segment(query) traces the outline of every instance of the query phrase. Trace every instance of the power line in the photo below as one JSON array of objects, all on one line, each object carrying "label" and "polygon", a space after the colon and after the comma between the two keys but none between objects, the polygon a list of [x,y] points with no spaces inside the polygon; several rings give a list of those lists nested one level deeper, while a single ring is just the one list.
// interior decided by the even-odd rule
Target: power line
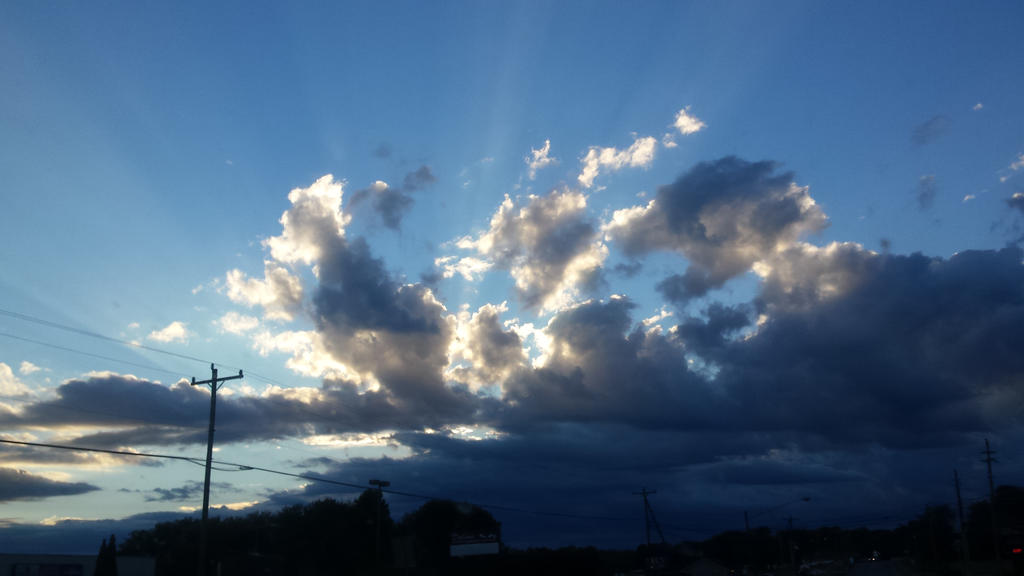
[{"label": "power line", "polygon": [[170,374],[181,377],[181,373],[153,366],[115,358],[84,351],[69,347],[54,344],[43,341],[27,338],[4,332],[0,332],[0,337],[4,337],[51,348],[104,360],[134,366],[138,368]]},{"label": "power line", "polygon": [[68,325],[0,308],[0,314],[17,319],[94,338],[119,344],[124,346],[141,349],[187,360],[209,364],[211,361],[180,353],[169,351],[135,342],[125,340],[104,335],[97,332],[77,328]]},{"label": "power line", "polygon": [[[76,328],[65,324],[21,313],[0,308],[0,315],[6,316],[20,320],[114,343],[131,348],[141,349],[182,359],[209,364],[214,363],[212,361],[151,346],[105,335],[98,332]],[[167,370],[94,354],[13,335],[0,333],[3,336],[77,353],[157,371],[180,375],[180,373]],[[279,381],[264,375],[247,370],[249,376],[264,382],[286,387],[287,385]],[[223,364],[217,364],[227,369],[236,370],[241,369],[240,367]]]}]

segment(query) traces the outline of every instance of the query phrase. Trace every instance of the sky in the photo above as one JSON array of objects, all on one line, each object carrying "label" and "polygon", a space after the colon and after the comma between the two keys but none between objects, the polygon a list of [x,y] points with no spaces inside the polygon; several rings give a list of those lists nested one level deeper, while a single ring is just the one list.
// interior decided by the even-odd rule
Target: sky
[{"label": "sky", "polygon": [[[743,527],[743,512],[764,526],[887,526],[910,520],[927,505],[954,503],[953,470],[958,470],[968,503],[986,497],[984,440],[997,451],[996,484],[1023,483],[1024,397],[1024,112],[1019,3],[656,2],[356,3],[2,3],[0,19],[0,439],[203,458],[210,391],[189,381],[244,372],[218,392],[215,460],[362,485],[385,478],[396,491],[490,505],[509,545],[634,547],[644,535],[642,489],[646,488],[667,539],[688,540]],[[103,536],[195,513],[202,501],[202,467],[188,461],[0,445],[0,551],[94,551]],[[352,498],[358,489],[223,464],[213,472],[213,514],[241,514],[329,497]],[[388,499],[397,517],[423,500],[395,494]]]}]

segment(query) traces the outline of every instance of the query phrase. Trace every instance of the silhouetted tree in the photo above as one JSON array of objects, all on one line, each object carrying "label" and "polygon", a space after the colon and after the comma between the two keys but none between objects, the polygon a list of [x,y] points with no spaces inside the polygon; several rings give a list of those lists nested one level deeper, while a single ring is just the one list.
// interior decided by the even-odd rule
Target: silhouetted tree
[{"label": "silhouetted tree", "polygon": [[415,511],[405,516],[399,524],[398,533],[404,537],[412,539],[416,564],[421,574],[450,574],[449,565],[451,537],[453,533],[494,534],[500,532],[500,525],[489,512],[477,506],[444,500],[431,500]]},{"label": "silhouetted tree", "polygon": [[111,534],[109,541],[104,539],[99,550],[96,561],[94,572],[94,576],[117,576],[118,572],[117,570],[116,555],[117,553],[115,535]]}]

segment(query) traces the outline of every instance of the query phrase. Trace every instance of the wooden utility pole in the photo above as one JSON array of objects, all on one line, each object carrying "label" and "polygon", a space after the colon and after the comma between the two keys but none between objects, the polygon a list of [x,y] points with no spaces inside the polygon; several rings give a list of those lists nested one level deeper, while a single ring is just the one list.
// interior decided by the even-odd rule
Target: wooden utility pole
[{"label": "wooden utility pole", "polygon": [[992,456],[997,453],[990,448],[989,440],[985,438],[985,450],[981,452],[986,456],[982,461],[987,464],[987,472],[990,496],[990,505],[993,546],[996,562],[1000,561],[1000,551],[998,525],[996,515],[996,509],[992,463],[999,461]]},{"label": "wooden utility pole", "polygon": [[648,495],[657,494],[656,490],[648,490],[644,487],[641,492],[634,492],[633,495],[640,495],[643,497],[645,517],[645,524],[646,542],[649,550],[651,543],[650,528],[652,521],[663,544],[666,543],[664,536],[654,514],[653,510],[648,501]]},{"label": "wooden utility pole", "polygon": [[203,576],[207,574],[208,517],[209,513],[209,497],[211,478],[212,452],[214,438],[216,405],[216,393],[224,381],[244,378],[240,369],[238,375],[219,378],[215,365],[211,364],[212,377],[208,380],[198,381],[193,376],[191,386],[204,385],[209,385],[211,390],[211,397],[209,421],[207,453],[206,457],[202,514],[201,519],[198,576]]},{"label": "wooden utility pole", "polygon": [[382,517],[383,489],[390,486],[390,481],[375,479],[370,479],[368,483],[372,486],[377,486],[378,496],[377,500],[376,538],[376,562],[377,570],[380,571],[381,567],[381,529]]},{"label": "wooden utility pole", "polygon": [[959,525],[960,529],[961,553],[961,557],[963,568],[963,572],[966,576],[970,576],[969,567],[969,547],[967,539],[966,528],[964,520],[963,506],[961,494],[959,477],[957,470],[954,470],[954,481],[957,500]]}]

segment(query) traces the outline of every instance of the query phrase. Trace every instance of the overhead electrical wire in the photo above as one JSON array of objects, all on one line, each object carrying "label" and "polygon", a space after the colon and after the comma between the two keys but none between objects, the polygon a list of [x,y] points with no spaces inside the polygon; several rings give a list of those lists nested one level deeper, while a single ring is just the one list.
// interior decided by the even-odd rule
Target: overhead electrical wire
[{"label": "overhead electrical wire", "polygon": [[104,335],[97,332],[77,328],[68,325],[0,308],[0,315],[6,316],[28,322],[57,329],[119,344],[132,348],[136,348],[192,361],[209,364],[214,362],[193,356],[170,351],[130,341]]},{"label": "overhead electrical wire", "polygon": [[[126,347],[144,350],[186,360],[198,362],[205,364],[215,364],[227,369],[240,370],[240,367],[224,364],[201,358],[135,342],[113,337],[94,331],[77,328],[69,325],[5,309],[0,308],[0,315],[101,340],[118,344]],[[3,336],[49,347],[143,368],[181,376],[178,372],[103,356],[40,341],[5,333],[0,333]],[[245,370],[247,376],[263,382],[285,387],[286,384],[264,375],[249,370]]]},{"label": "overhead electrical wire", "polygon": [[182,377],[180,373],[157,367],[111,357],[84,351],[73,348],[24,337],[4,332],[0,332],[0,337],[4,337],[30,343],[87,356],[112,362],[120,363],[148,370],[160,372]]}]

